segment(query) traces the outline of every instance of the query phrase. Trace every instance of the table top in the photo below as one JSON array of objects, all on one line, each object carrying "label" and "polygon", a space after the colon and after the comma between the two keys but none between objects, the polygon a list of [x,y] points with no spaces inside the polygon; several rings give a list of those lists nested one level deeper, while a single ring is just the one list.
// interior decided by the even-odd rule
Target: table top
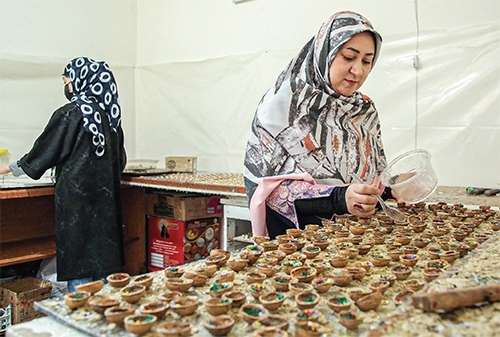
[{"label": "table top", "polygon": [[[201,172],[193,174],[187,173],[179,173],[158,175],[136,176],[132,176],[124,175],[122,179],[122,185],[128,186],[169,190],[210,194],[225,196],[223,203],[231,205],[244,206],[247,202],[243,175],[239,173],[215,172]],[[465,191],[465,187],[453,186],[439,186],[436,190],[425,202],[434,202],[441,201],[449,203],[462,203],[466,205],[486,205],[500,207],[500,197],[496,196],[474,195],[468,195]],[[43,182],[42,186],[33,185],[30,187],[23,187],[7,189],[0,189],[0,199],[5,199],[24,198],[51,195],[55,192],[53,186],[47,186],[47,182]]]},{"label": "table top", "polygon": [[[460,259],[446,270],[448,264],[438,263],[445,269],[439,278],[429,283],[422,282],[422,271],[432,263],[430,250],[425,247],[419,248],[415,268],[411,269],[411,279],[416,280],[419,287],[424,286],[423,291],[433,290],[443,286],[449,288],[461,283],[466,286],[487,284],[498,281],[498,255],[500,251],[499,238],[500,232],[494,233],[492,224],[500,215],[488,209],[468,210],[455,207],[432,205],[434,207],[407,209],[408,214],[413,214],[413,221],[427,226],[425,230],[427,235],[431,234],[440,235],[430,248],[441,247],[445,249],[442,244],[458,246],[455,242],[455,231],[438,234],[433,221],[447,216],[447,228],[454,224],[474,225],[470,238],[477,244],[489,236],[489,240]],[[315,309],[320,312],[328,329],[336,334],[345,334],[345,329],[339,325],[338,317],[326,306],[327,299],[336,294],[349,294],[360,287],[364,288],[385,277],[392,275],[392,267],[399,265],[395,262],[390,262],[391,266],[379,266],[375,268],[371,262],[379,256],[387,256],[393,244],[388,242],[378,242],[368,253],[353,256],[350,266],[368,266],[368,268],[358,268],[353,270],[365,269],[367,274],[347,285],[335,286],[322,295],[322,299]],[[130,334],[107,323],[103,322],[103,318],[87,307],[72,312],[58,299],[48,299],[37,303],[35,307],[43,312],[63,321],[94,336],[108,336],[129,337]],[[376,311],[358,312],[363,321],[357,333],[352,335],[361,336],[385,322],[391,322],[389,328],[398,322],[398,317],[412,317],[418,315],[412,308],[410,302],[396,303],[396,297],[409,287],[406,281],[397,281],[385,292],[383,302]],[[203,325],[208,318],[204,305],[212,290],[222,289],[214,286],[214,280],[224,275],[228,278],[231,273],[227,265],[222,267],[204,286],[189,289],[187,293],[198,298],[201,304],[199,309],[195,314],[182,318],[184,322],[189,322],[196,331],[195,335],[204,337],[209,335]],[[344,239],[346,235],[337,228],[334,233],[328,232],[328,247],[318,254],[318,258],[307,262],[318,268],[329,267],[322,261],[328,261],[341,250],[350,247]],[[413,323],[426,326],[408,331],[408,336],[414,336],[427,327],[432,326],[439,326],[445,331],[461,331],[461,327],[453,326],[453,319],[444,318],[437,315],[423,315],[421,321]],[[151,273],[154,279],[150,288],[136,306],[157,300],[165,289],[166,278],[162,272]],[[248,302],[254,302],[248,273],[263,266],[254,266],[232,275],[234,288],[245,292]],[[467,308],[465,312],[474,316],[470,323],[475,325],[475,318],[481,316],[485,319],[476,322],[483,324],[485,329],[492,331],[496,322],[487,320],[495,316],[496,305],[478,310]],[[288,294],[282,306],[275,312],[293,322],[297,322],[299,315],[292,293]],[[239,319],[238,309],[231,309],[230,313],[236,321],[230,336],[246,335],[258,327],[250,327]],[[106,285],[99,294],[120,300],[119,290]],[[385,240],[398,238],[404,224],[397,226],[381,237]],[[374,231],[372,227],[380,224],[378,220],[370,225],[371,230],[364,234],[367,243],[375,239],[379,232]],[[195,271],[200,264],[205,271],[202,260],[182,267],[186,271]],[[166,320],[175,320],[180,318],[171,309],[167,314]],[[273,280],[263,280],[264,287],[272,286]],[[336,277],[346,272],[338,270],[332,273],[331,277]],[[244,252],[255,251],[257,247],[248,247]],[[415,231],[414,237],[419,238],[421,230]],[[282,262],[280,271],[285,271],[285,266]],[[469,319],[464,315],[463,322],[468,323]],[[311,236],[307,235],[304,240],[311,241]],[[425,325],[428,320],[432,320],[432,324]],[[384,221],[383,215],[376,219]],[[483,336],[492,336],[495,334],[487,333]],[[472,220],[483,219],[478,223]],[[291,324],[292,332],[296,325]],[[464,218],[459,221],[456,216]],[[350,226],[344,222],[342,226]],[[467,251],[474,248],[468,246]]]},{"label": "table top", "polygon": [[238,173],[225,173],[202,172],[198,173],[180,173],[152,176],[141,176],[137,177],[125,176],[122,179],[122,184],[133,186],[172,190],[188,192],[192,192],[242,197],[246,196],[244,184],[243,175]]},{"label": "table top", "polygon": [[90,335],[84,333],[76,330],[73,328],[59,322],[50,317],[42,317],[33,320],[15,325],[8,328],[6,336],[9,337],[31,337],[35,336],[52,337],[89,337]]}]

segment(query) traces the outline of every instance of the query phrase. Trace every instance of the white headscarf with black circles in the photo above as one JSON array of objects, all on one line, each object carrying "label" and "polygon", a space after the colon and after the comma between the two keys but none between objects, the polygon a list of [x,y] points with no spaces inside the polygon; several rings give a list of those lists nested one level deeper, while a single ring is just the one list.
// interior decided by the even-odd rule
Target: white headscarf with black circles
[{"label": "white headscarf with black circles", "polygon": [[102,123],[108,123],[115,133],[121,124],[121,108],[119,102],[117,85],[112,72],[106,62],[100,61],[96,61],[87,57],[79,57],[74,59],[65,67],[63,75],[69,78],[73,87],[73,96],[70,102],[75,102],[82,112],[85,130],[91,134],[93,144],[95,148],[95,154],[99,157],[103,156],[105,149],[105,137],[103,132]]}]

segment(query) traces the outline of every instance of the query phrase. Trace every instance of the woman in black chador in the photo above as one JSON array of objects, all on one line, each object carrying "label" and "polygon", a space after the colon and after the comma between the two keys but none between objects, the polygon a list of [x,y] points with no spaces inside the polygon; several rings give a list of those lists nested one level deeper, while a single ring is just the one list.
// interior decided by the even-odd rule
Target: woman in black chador
[{"label": "woman in black chador", "polygon": [[118,89],[113,75],[109,67],[105,62],[95,61],[86,57],[80,57],[72,60],[65,68],[63,73],[64,93],[70,102],[54,112],[47,125],[28,153],[8,167],[0,167],[0,175],[11,172],[15,175],[26,174],[34,179],[39,179],[48,168],[56,167],[56,177],[55,192],[57,263],[58,280],[68,280],[68,287],[71,292],[75,285],[99,278],[122,269],[123,261],[122,224],[119,195],[121,174],[126,162],[126,155],[123,144],[123,132],[121,126],[121,110],[118,100]]}]

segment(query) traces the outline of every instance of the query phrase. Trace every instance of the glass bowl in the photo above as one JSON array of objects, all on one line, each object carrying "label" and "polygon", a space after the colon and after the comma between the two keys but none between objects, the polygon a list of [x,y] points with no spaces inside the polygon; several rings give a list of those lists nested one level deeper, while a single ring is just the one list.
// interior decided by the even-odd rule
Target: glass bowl
[{"label": "glass bowl", "polygon": [[405,153],[397,157],[391,161],[381,174],[381,179],[383,184],[390,187],[394,195],[401,201],[408,203],[417,203],[424,200],[435,191],[438,181],[437,177],[431,163],[431,155],[427,150],[417,149]]}]

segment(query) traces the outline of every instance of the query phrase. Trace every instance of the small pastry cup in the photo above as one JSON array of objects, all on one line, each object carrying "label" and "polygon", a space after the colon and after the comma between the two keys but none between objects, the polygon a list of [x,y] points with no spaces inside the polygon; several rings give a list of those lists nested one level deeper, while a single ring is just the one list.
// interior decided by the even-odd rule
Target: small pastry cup
[{"label": "small pastry cup", "polygon": [[351,311],[347,311],[345,312],[341,312],[339,315],[339,323],[345,327],[349,330],[356,330],[359,325],[361,324],[362,320],[355,312]]},{"label": "small pastry cup", "polygon": [[145,286],[138,284],[131,284],[121,289],[120,292],[121,298],[125,301],[131,304],[137,303],[144,295],[146,290]]},{"label": "small pastry cup", "polygon": [[162,336],[167,337],[190,337],[192,334],[192,328],[190,324],[186,322],[180,321],[169,321],[167,322],[162,322],[156,325],[153,329],[154,331]]},{"label": "small pastry cup", "polygon": [[217,282],[213,282],[210,287],[209,290],[209,294],[213,297],[220,297],[225,293],[231,291],[233,287],[233,285],[234,284],[225,282],[221,283]]},{"label": "small pastry cup", "polygon": [[225,314],[229,313],[228,312],[231,308],[232,304],[232,300],[228,298],[212,298],[214,297],[207,299],[204,305],[205,308],[208,313],[213,316],[217,316]]},{"label": "small pastry cup", "polygon": [[71,293],[67,293],[64,297],[64,302],[68,307],[69,309],[73,310],[83,306],[86,304],[91,295],[89,292],[83,291],[76,291]]},{"label": "small pastry cup", "polygon": [[289,320],[285,317],[278,315],[268,315],[268,316],[264,318],[259,321],[263,326],[268,327],[272,327],[277,328],[284,331],[288,330],[289,324]]},{"label": "small pastry cup", "polygon": [[285,292],[289,291],[289,285],[291,278],[291,277],[285,274],[278,274],[273,277],[273,285],[276,290],[277,291],[281,292]]},{"label": "small pastry cup", "polygon": [[232,329],[235,323],[234,319],[228,315],[219,315],[221,316],[211,317],[204,323],[204,327],[213,335],[218,336],[224,336],[228,334]]},{"label": "small pastry cup", "polygon": [[136,315],[132,315],[125,317],[124,321],[125,327],[127,331],[135,334],[141,336],[148,332],[157,321],[157,317],[153,315],[144,315],[138,314]]},{"label": "small pastry cup", "polygon": [[120,326],[122,326],[124,322],[124,318],[133,314],[135,310],[131,307],[119,306],[115,306],[113,307],[108,308],[104,311],[104,315],[105,317],[107,322],[112,323],[114,323]]},{"label": "small pastry cup", "polygon": [[292,279],[290,283],[289,284],[289,288],[293,295],[294,294],[295,295],[302,292],[307,291],[314,291],[314,287],[310,284],[309,283],[299,282],[295,279]]},{"label": "small pastry cup", "polygon": [[229,267],[231,269],[236,272],[238,272],[244,270],[248,265],[248,260],[239,258],[239,259],[228,260],[227,264]]},{"label": "small pastry cup", "polygon": [[393,274],[396,278],[398,280],[405,280],[408,278],[412,271],[410,267],[403,265],[396,265],[398,266],[394,266],[391,270]]},{"label": "small pastry cup", "polygon": [[342,271],[333,275],[332,274],[332,279],[335,285],[340,287],[344,287],[349,285],[352,281],[353,279],[351,275],[351,274],[346,271]]},{"label": "small pastry cup", "polygon": [[419,259],[417,255],[413,254],[404,254],[400,256],[400,262],[405,265],[410,267],[414,267]]},{"label": "small pastry cup", "polygon": [[88,292],[92,295],[93,295],[99,291],[104,287],[104,283],[102,280],[98,280],[96,281],[95,281],[79,285],[75,287],[75,290],[81,292]]},{"label": "small pastry cup", "polygon": [[338,313],[344,311],[346,311],[350,309],[352,304],[351,300],[347,297],[343,295],[338,295],[329,299],[327,303],[329,308],[333,310],[334,312]]},{"label": "small pastry cup", "polygon": [[372,293],[364,296],[356,300],[355,302],[359,309],[363,311],[376,310],[380,304],[383,298],[383,296],[377,291],[376,291]]},{"label": "small pastry cup", "polygon": [[267,277],[266,275],[260,272],[251,272],[246,274],[246,282],[247,284],[258,283],[262,283]]},{"label": "small pastry cup", "polygon": [[253,336],[256,337],[287,337],[289,336],[287,332],[283,330],[276,327],[263,327],[257,330],[256,330]]},{"label": "small pastry cup", "polygon": [[288,242],[286,243],[281,243],[278,248],[281,251],[288,255],[292,254],[293,253],[297,250],[297,246],[295,244]]},{"label": "small pastry cup", "polygon": [[285,301],[286,297],[284,294],[277,292],[267,292],[269,293],[262,294],[258,297],[260,302],[264,307],[266,309],[270,311],[275,311],[280,308],[284,301]]},{"label": "small pastry cup", "polygon": [[371,259],[372,264],[377,267],[385,267],[389,265],[391,260],[390,258],[382,256],[378,256]]},{"label": "small pastry cup", "polygon": [[192,287],[194,282],[193,279],[183,278],[171,278],[166,280],[165,284],[168,289],[172,291],[175,291],[186,292]]},{"label": "small pastry cup", "polygon": [[140,306],[138,310],[139,313],[142,314],[146,315],[148,314],[155,315],[158,319],[162,319],[165,315],[165,314],[169,307],[169,305],[162,301],[152,301],[154,302],[145,303]]},{"label": "small pastry cup", "polygon": [[353,280],[359,280],[361,281],[363,279],[367,272],[366,269],[360,267],[356,267],[352,266],[354,267],[347,267],[345,270],[351,275]]},{"label": "small pastry cup", "polygon": [[144,286],[147,289],[149,289],[153,282],[153,275],[145,274],[146,275],[142,275],[138,276],[132,280],[132,283]]},{"label": "small pastry cup", "polygon": [[87,300],[88,305],[95,311],[102,314],[108,308],[119,305],[119,301],[115,299],[100,295],[94,295]]},{"label": "small pastry cup", "polygon": [[108,283],[111,287],[117,288],[121,288],[127,285],[130,281],[130,275],[126,273],[115,273],[110,275],[106,277],[106,279]]},{"label": "small pastry cup", "polygon": [[195,287],[199,287],[203,286],[207,283],[208,279],[208,277],[204,274],[199,272],[193,271],[187,271],[183,274],[186,279],[190,279],[194,282],[193,283],[192,285]]},{"label": "small pastry cup", "polygon": [[332,287],[334,283],[332,279],[331,278],[323,277],[315,277],[317,278],[313,279],[312,284],[315,290],[320,294],[325,293]]},{"label": "small pastry cup", "polygon": [[184,273],[184,269],[180,267],[175,267],[169,267],[165,269],[164,270],[164,276],[167,278],[178,278],[182,277]]},{"label": "small pastry cup", "polygon": [[369,286],[372,291],[377,291],[381,293],[381,294],[385,293],[385,292],[391,285],[389,281],[380,280],[378,281],[372,282]]},{"label": "small pastry cup", "polygon": [[311,309],[315,307],[319,302],[320,297],[316,292],[306,291],[302,292],[295,295],[295,300],[298,308],[303,310],[304,309]]},{"label": "small pastry cup", "polygon": [[317,274],[317,270],[315,268],[303,266],[304,267],[300,267],[292,269],[290,273],[291,277],[292,277],[296,279],[300,282],[308,283],[312,281]]},{"label": "small pastry cup", "polygon": [[261,305],[257,304],[246,303],[241,306],[239,313],[240,317],[245,321],[250,324],[256,321],[258,321],[268,316],[267,310]]},{"label": "small pastry cup", "polygon": [[170,306],[175,312],[181,316],[188,316],[194,314],[199,304],[197,297],[191,296],[181,296],[173,299],[170,305]]},{"label": "small pastry cup", "polygon": [[236,290],[232,290],[223,294],[222,297],[224,299],[229,299],[231,300],[231,304],[233,308],[238,308],[246,302],[246,297],[245,293]]},{"label": "small pastry cup", "polygon": [[183,295],[181,292],[177,291],[167,291],[160,294],[159,297],[160,300],[163,301],[168,304],[176,297],[183,296]]}]

